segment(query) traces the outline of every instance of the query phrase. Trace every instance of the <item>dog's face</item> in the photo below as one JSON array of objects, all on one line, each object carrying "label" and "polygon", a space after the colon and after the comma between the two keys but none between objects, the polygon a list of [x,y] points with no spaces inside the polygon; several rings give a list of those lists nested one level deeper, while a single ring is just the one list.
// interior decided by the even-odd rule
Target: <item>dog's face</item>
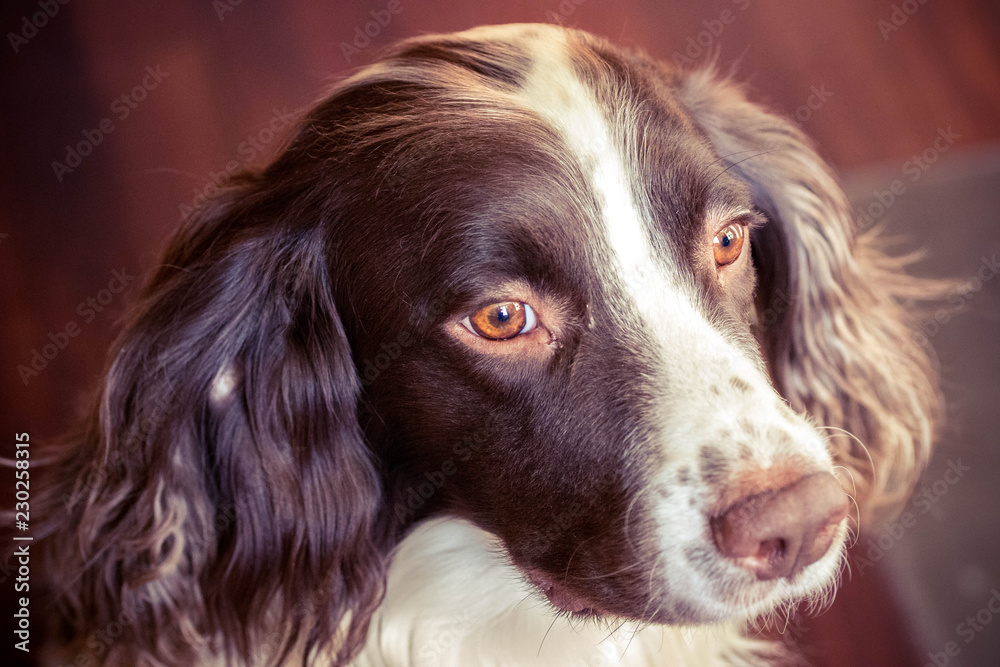
[{"label": "dog's face", "polygon": [[[751,247],[755,230],[767,224],[747,184],[729,170],[658,68],[556,30],[537,27],[478,30],[444,44],[422,43],[405,50],[393,64],[401,70],[493,55],[494,71],[455,85],[391,91],[378,102],[415,108],[406,160],[372,161],[363,182],[386,184],[370,195],[378,230],[344,229],[338,239],[349,333],[368,386],[368,406],[393,466],[394,508],[413,509],[415,490],[435,493],[426,506],[460,514],[501,537],[513,561],[562,608],[673,623],[707,621],[758,612],[828,584],[839,567],[847,495],[816,509],[826,540],[814,557],[780,576],[764,577],[718,548],[711,521],[748,496],[785,487],[803,477],[832,470],[824,438],[771,387],[753,330],[755,273]],[[420,116],[442,114],[454,104],[455,114],[429,124]]]},{"label": "dog's face", "polygon": [[[126,662],[141,656],[250,656],[263,646],[332,648],[340,665],[355,654],[381,596],[391,550],[417,520],[436,512],[458,515],[495,534],[511,562],[563,612],[685,624],[751,616],[825,589],[836,578],[847,528],[848,497],[833,475],[834,461],[848,471],[861,506],[904,492],[928,452],[935,409],[934,377],[923,351],[915,348],[897,295],[912,293],[897,267],[853,233],[847,202],[826,167],[795,128],[746,101],[739,89],[706,73],[680,73],[579,32],[523,24],[406,41],[348,80],[306,116],[288,147],[262,172],[245,174],[179,232],[134,309],[105,379],[100,406],[59,469],[67,526],[56,526],[54,580],[75,615],[79,637],[128,610],[142,617],[132,625],[156,629],[116,648]],[[203,633],[205,654],[176,626]],[[850,430],[863,442],[830,436],[825,426]],[[275,638],[270,618],[296,619]]]}]

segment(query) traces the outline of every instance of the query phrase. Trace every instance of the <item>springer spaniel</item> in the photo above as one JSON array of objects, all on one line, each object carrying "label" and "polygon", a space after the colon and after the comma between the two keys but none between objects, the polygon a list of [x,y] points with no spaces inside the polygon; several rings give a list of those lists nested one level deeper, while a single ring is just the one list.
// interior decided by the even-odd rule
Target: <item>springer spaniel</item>
[{"label": "springer spaniel", "polygon": [[180,230],[132,310],[111,358],[97,406],[54,468],[49,500],[48,574],[61,606],[63,659],[139,665],[284,664],[382,666],[759,664],[785,660],[772,644],[740,634],[745,621],[829,600],[842,569],[850,522],[904,496],[930,449],[937,409],[934,373],[905,312],[915,286],[867,235],[857,236],[848,204],[830,171],[797,127],[747,101],[739,87],[707,71],[685,72],[582,32],[545,25],[508,25],[409,39],[340,84],[302,120],[285,150],[266,168],[241,175]]}]

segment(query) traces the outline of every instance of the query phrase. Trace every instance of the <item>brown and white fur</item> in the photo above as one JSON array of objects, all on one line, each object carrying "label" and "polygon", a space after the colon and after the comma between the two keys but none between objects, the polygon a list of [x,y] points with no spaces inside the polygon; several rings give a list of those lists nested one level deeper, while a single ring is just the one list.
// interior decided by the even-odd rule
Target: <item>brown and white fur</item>
[{"label": "brown and white fur", "polygon": [[[746,100],[740,88],[708,71],[685,73],[581,32],[543,25],[509,25],[407,40],[344,82],[305,116],[287,147],[266,169],[245,174],[180,230],[136,303],[113,353],[97,406],[53,473],[47,568],[63,612],[64,652],[116,664],[180,664],[531,665],[739,664],[779,660],[767,643],[740,638],[739,624],[804,601],[827,601],[841,572],[850,519],[904,496],[929,452],[936,413],[935,381],[925,350],[914,343],[904,306],[919,290],[868,238],[856,236],[848,204],[830,171],[797,128]],[[520,334],[500,340],[484,338],[468,319],[485,307],[507,301],[531,313]],[[736,260],[721,263],[713,251],[727,228],[746,237]],[[120,639],[94,647],[93,637],[112,622],[125,627]]]}]

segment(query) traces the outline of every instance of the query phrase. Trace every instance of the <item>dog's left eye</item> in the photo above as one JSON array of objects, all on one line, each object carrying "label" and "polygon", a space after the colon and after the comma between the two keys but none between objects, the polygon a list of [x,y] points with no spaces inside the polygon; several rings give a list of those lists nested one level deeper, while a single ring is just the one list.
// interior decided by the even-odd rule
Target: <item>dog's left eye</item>
[{"label": "dog's left eye", "polygon": [[481,337],[492,340],[506,340],[530,331],[536,326],[536,317],[534,311],[527,303],[509,301],[492,304],[480,309],[463,320],[462,324],[471,332]]},{"label": "dog's left eye", "polygon": [[721,267],[733,263],[740,257],[744,242],[744,224],[733,223],[722,230],[713,238],[713,248],[716,264]]}]

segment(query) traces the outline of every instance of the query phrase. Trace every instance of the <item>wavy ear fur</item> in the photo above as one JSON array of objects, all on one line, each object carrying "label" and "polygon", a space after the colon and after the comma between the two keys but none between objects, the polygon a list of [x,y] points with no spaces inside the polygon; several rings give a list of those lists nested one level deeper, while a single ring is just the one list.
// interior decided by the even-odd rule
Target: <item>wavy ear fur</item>
[{"label": "wavy ear fur", "polygon": [[[58,469],[49,516],[59,517],[47,544],[48,569],[81,652],[112,664],[191,664],[222,655],[226,663],[281,664],[291,656],[333,655],[333,664],[344,664],[363,640],[370,615],[381,599],[385,551],[379,543],[380,481],[355,415],[360,386],[333,298],[328,229],[301,209],[300,200],[251,175],[187,226],[174,240],[163,265],[144,290],[115,349],[101,391],[99,406]],[[109,627],[126,628],[121,638],[109,639]]]},{"label": "wavy ear fur", "polygon": [[799,128],[747,101],[741,89],[708,69],[683,76],[679,84],[683,101],[729,168],[750,184],[757,206],[770,220],[751,241],[759,280],[757,299],[759,338],[777,387],[795,409],[809,413],[820,425],[828,427],[836,458],[851,472],[863,518],[880,505],[895,505],[906,499],[929,456],[940,409],[936,376],[931,356],[907,311],[914,301],[940,298],[941,284],[911,278],[902,273],[902,260],[890,258],[880,249],[874,231],[858,236],[849,204],[832,173]]}]

